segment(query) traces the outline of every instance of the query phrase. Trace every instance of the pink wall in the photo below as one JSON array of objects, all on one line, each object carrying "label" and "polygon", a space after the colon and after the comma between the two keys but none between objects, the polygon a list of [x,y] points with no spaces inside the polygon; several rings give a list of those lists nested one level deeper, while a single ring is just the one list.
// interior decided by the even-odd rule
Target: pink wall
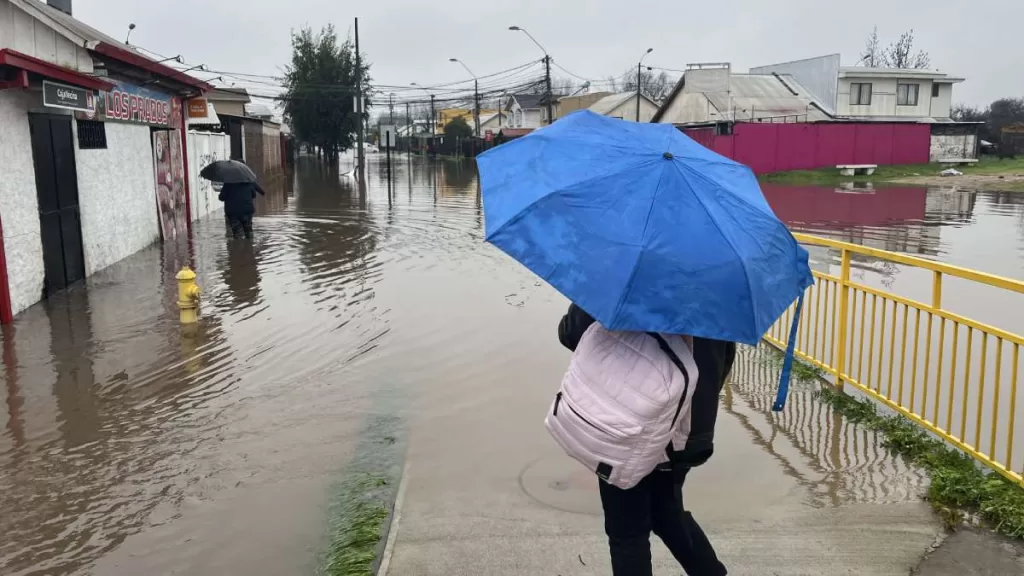
[{"label": "pink wall", "polygon": [[883,165],[928,163],[929,157],[931,130],[928,124],[877,123],[794,123],[788,124],[736,123],[731,136],[715,136],[713,128],[684,129],[684,133],[711,150],[749,166],[756,174],[831,167],[842,164],[872,164]]}]

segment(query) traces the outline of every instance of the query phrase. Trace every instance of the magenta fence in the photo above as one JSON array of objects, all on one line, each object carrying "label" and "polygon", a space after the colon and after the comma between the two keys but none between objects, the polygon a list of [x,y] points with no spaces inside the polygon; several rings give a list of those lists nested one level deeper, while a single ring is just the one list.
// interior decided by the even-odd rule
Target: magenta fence
[{"label": "magenta fence", "polygon": [[749,166],[757,174],[796,170],[807,170],[847,164],[871,164],[882,165],[927,163],[929,159],[931,128],[926,124],[892,123],[804,123],[782,124],[738,123],[733,126],[733,135],[715,135],[715,128],[683,129],[684,133],[711,150]]}]

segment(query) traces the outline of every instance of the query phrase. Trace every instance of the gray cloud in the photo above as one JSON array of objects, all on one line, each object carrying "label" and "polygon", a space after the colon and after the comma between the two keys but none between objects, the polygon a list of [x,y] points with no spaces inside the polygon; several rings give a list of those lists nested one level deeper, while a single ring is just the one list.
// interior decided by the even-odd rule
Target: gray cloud
[{"label": "gray cloud", "polygon": [[432,2],[381,0],[361,5],[333,0],[179,0],[173,3],[154,3],[135,0],[74,0],[75,16],[116,37],[124,37],[130,21],[138,26],[131,39],[136,44],[167,55],[181,54],[190,62],[205,63],[213,69],[275,75],[290,57],[290,31],[307,24],[317,28],[332,21],[343,37],[350,32],[353,16],[360,16],[361,47],[371,60],[375,82],[398,85],[443,83],[465,78],[465,72],[448,58],[461,57],[478,75],[505,69],[542,55],[526,36],[506,30],[512,23],[527,28],[544,45],[558,64],[581,76],[601,79],[624,72],[650,46],[656,50],[645,63],[666,68],[683,68],[687,62],[728,61],[740,72],[751,66],[839,52],[845,65],[853,65],[868,33],[876,24],[885,42],[914,27],[919,47],[930,52],[933,67],[968,79],[955,88],[954,101],[981,105],[1001,96],[1024,96],[1024,76],[1015,69],[1022,63],[1019,26],[1024,19],[1024,2],[1013,0],[859,0],[852,2],[829,2],[822,0],[718,0],[714,2],[634,0],[597,0],[486,2],[459,0]]}]

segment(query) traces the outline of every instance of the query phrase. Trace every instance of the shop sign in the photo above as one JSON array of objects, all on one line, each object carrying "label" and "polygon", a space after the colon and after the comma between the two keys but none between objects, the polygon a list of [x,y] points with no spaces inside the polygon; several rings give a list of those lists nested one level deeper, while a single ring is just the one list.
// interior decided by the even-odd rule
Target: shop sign
[{"label": "shop sign", "polygon": [[110,121],[126,122],[165,127],[172,127],[177,124],[173,117],[172,97],[164,93],[120,81],[114,80],[115,87],[111,90],[103,93],[100,99],[100,112],[103,119]]},{"label": "shop sign", "polygon": [[208,109],[208,101],[205,99],[194,99],[188,101],[187,104],[188,117],[192,119],[204,119],[209,116]]},{"label": "shop sign", "polygon": [[96,100],[94,92],[90,90],[44,80],[42,83],[43,87],[43,102],[45,106],[91,113],[95,112]]}]

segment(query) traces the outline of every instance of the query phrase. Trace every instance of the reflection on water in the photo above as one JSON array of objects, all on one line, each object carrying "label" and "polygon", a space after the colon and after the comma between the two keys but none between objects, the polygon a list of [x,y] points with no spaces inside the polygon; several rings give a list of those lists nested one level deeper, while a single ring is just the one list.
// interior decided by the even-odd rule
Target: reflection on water
[{"label": "reflection on water", "polygon": [[903,459],[892,458],[882,446],[882,435],[846,421],[829,407],[815,398],[816,383],[793,383],[784,412],[772,412],[779,374],[776,358],[762,348],[739,347],[733,375],[724,393],[721,409],[734,417],[749,433],[753,442],[775,458],[786,472],[807,489],[809,502],[816,507],[837,506],[855,503],[881,503],[917,500],[927,482],[926,472],[909,466]]},{"label": "reflection on water", "polygon": [[[482,243],[482,209],[473,162],[429,161],[395,155],[390,198],[382,154],[371,159],[366,185],[312,162],[300,162],[294,175],[259,200],[254,243],[225,240],[222,217],[199,221],[192,243],[149,248],[95,275],[87,284],[32,308],[3,330],[2,371],[4,397],[0,428],[0,574],[280,573],[306,573],[314,549],[322,545],[329,488],[347,462],[357,460],[373,423],[393,417],[427,372],[443,394],[444,377],[477,378],[493,370],[494,357],[469,353],[483,339],[471,317],[486,309],[496,317],[531,306],[530,297],[541,290],[504,256]],[[1024,266],[1024,202],[1011,195],[916,189],[849,190],[772,187],[764,190],[776,212],[795,227],[868,245],[926,255],[1018,278]],[[741,422],[755,444],[776,457],[809,491],[813,505],[902,499],[919,487],[920,477],[880,455],[875,436],[849,427],[797,390],[789,411],[776,417],[767,410],[772,383],[744,356],[723,408]],[[202,322],[194,332],[177,325],[175,272],[184,260],[194,261],[203,291]],[[523,347],[537,336],[513,329],[487,334],[495,350]],[[867,261],[857,269],[869,278],[918,288],[908,273],[882,270]],[[493,292],[472,301],[450,295],[455,284]],[[835,267],[834,254],[815,253],[816,267]],[[452,397],[451,408],[468,400]]]}]

